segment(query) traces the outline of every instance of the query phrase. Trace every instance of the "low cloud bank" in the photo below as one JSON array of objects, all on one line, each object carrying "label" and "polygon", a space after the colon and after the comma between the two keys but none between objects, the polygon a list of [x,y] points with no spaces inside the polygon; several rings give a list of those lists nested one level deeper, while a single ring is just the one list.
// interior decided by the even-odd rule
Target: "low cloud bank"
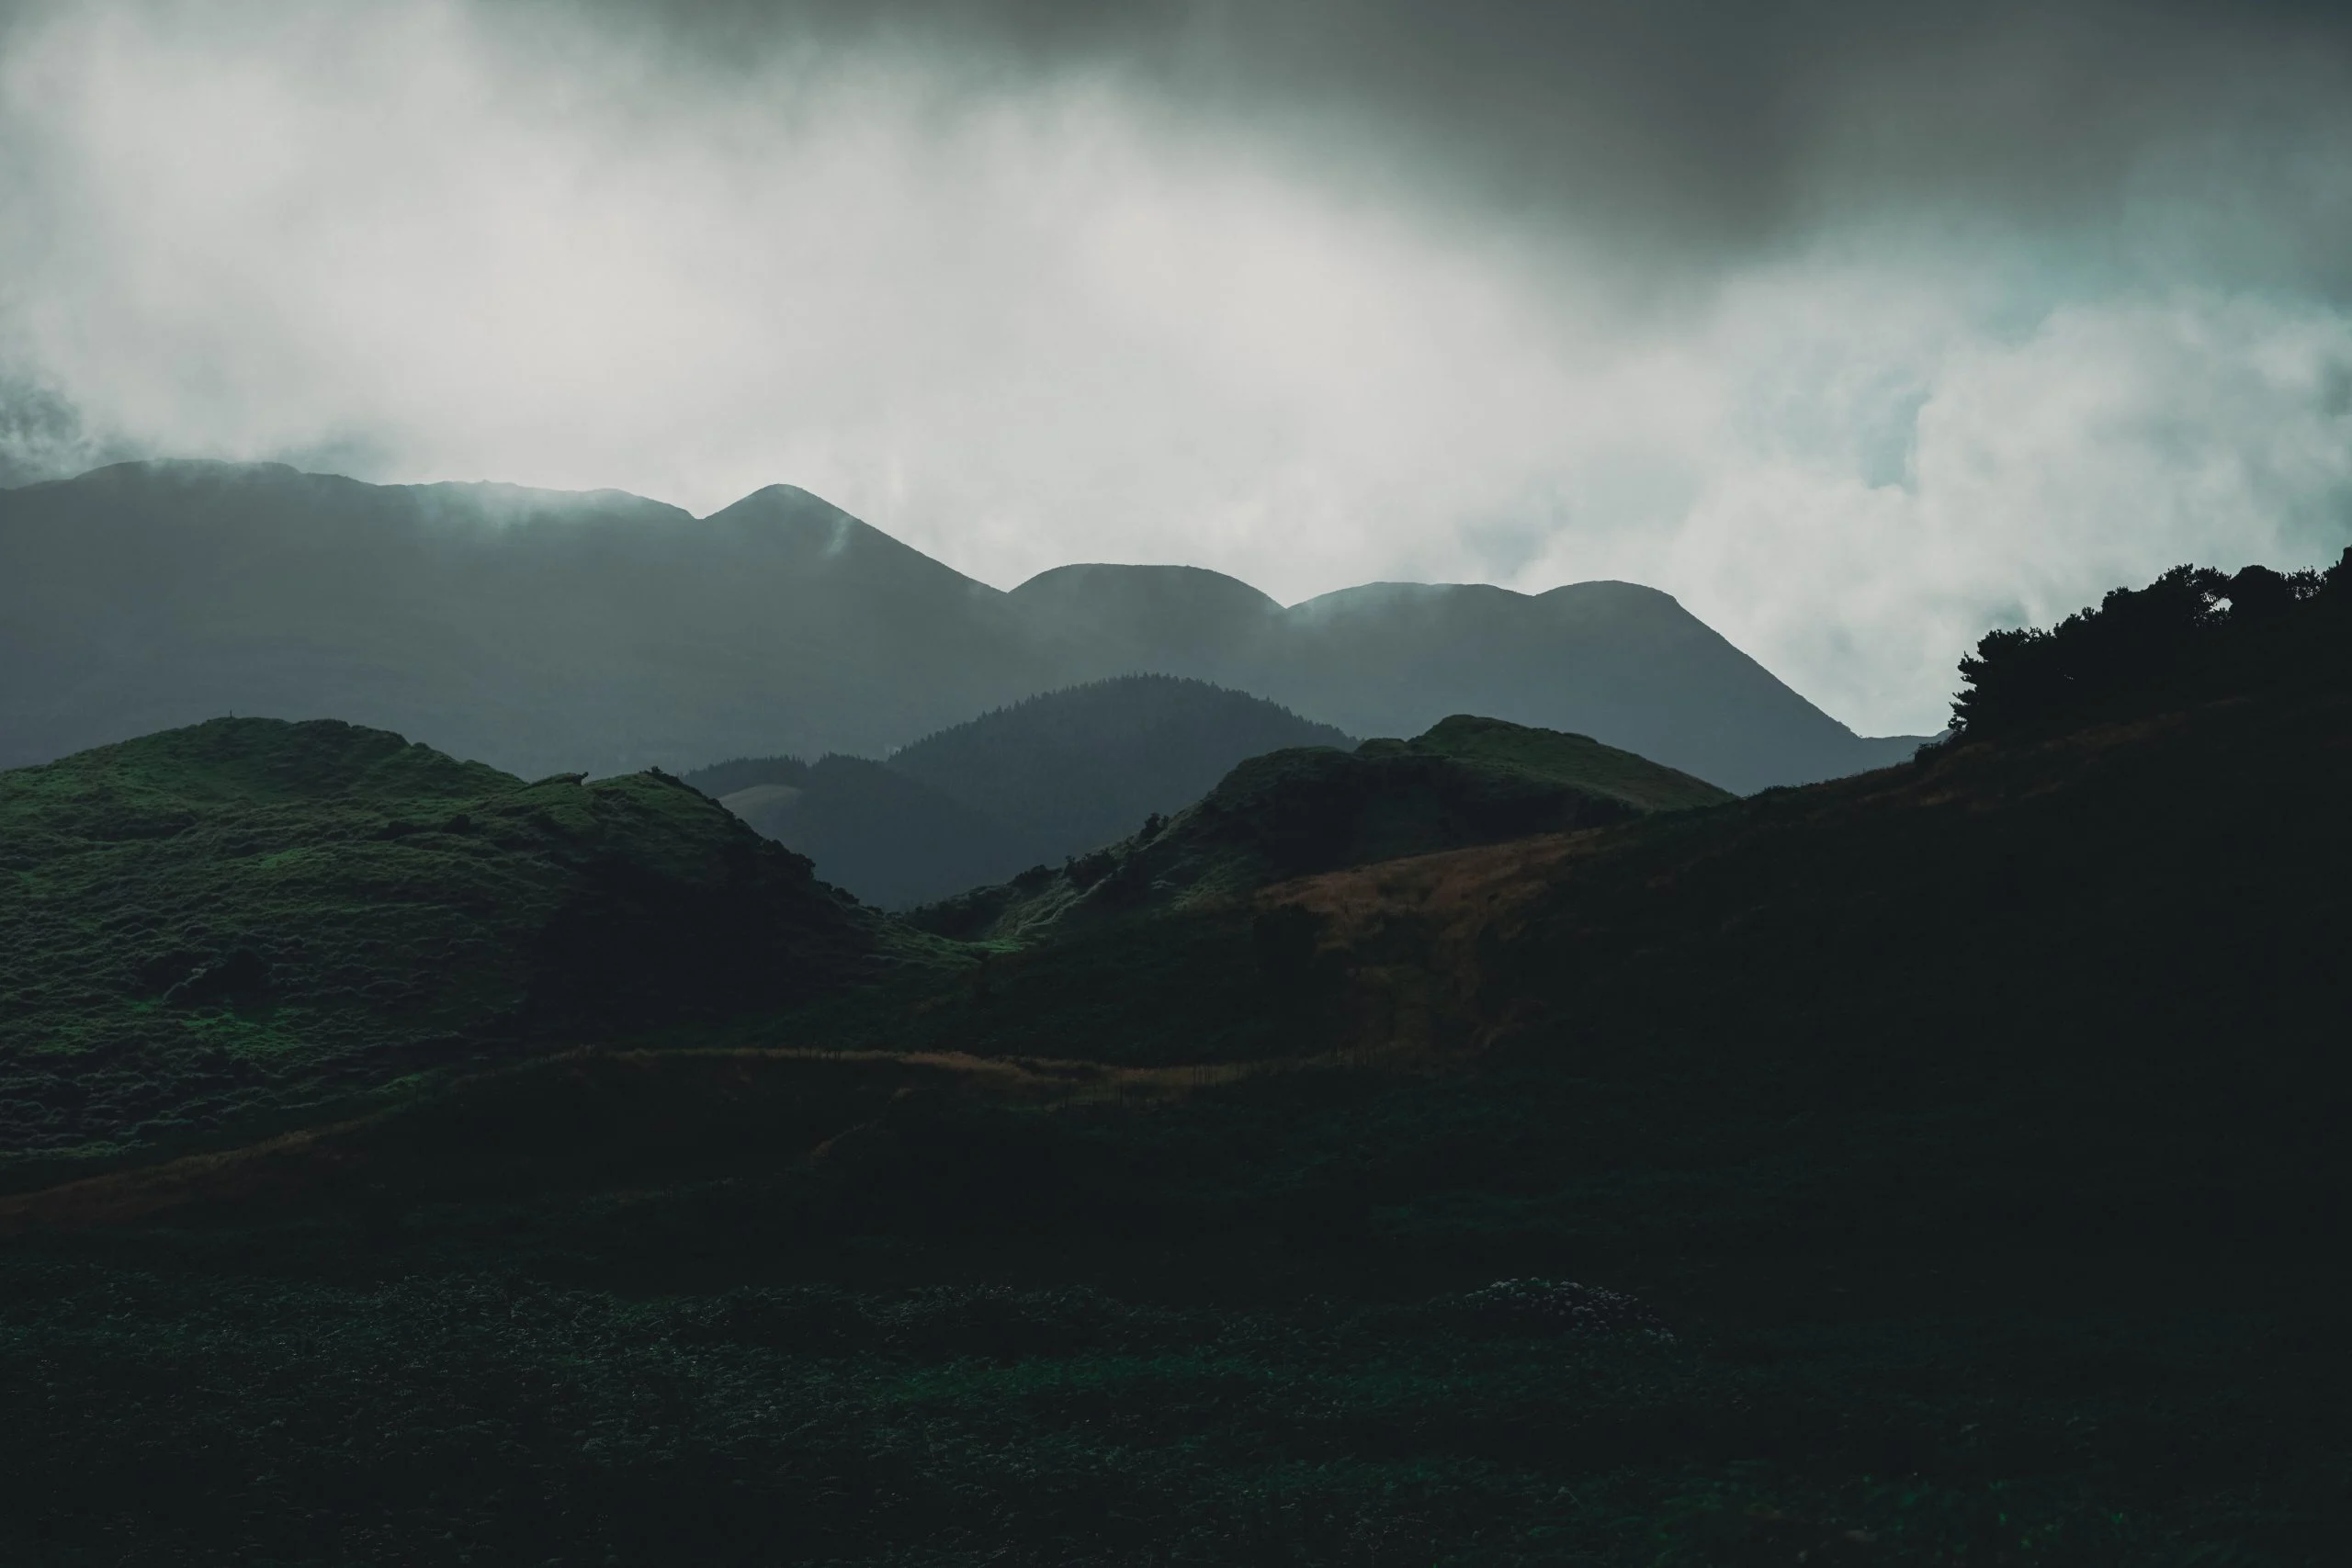
[{"label": "low cloud bank", "polygon": [[1069,559],[1180,560],[1228,570],[1288,600],[1378,578],[1553,583],[1615,576],[1664,587],[1837,716],[1868,733],[1938,728],[1956,656],[1987,623],[2048,618],[2181,559],[2306,565],[2352,538],[2352,85],[2325,13],[2045,7],[1891,30],[1851,10],[1668,6],[1639,23],[1591,8],[1526,25],[1472,7],[1430,33],[1419,8],[1295,11],[1278,22],[1208,6],[1148,6],[1114,24],[1053,5],[929,8],[485,6],[96,4],[13,17],[0,51],[0,484],[136,453],[270,457],[380,480],[462,478],[631,491],[707,511],[784,479],[1001,586]]}]

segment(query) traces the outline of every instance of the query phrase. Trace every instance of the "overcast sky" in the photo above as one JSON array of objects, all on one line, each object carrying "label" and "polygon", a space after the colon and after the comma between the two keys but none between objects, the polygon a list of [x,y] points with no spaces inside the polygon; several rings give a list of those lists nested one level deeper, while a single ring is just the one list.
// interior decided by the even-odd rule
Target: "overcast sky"
[{"label": "overcast sky", "polygon": [[1065,560],[1182,561],[1228,570],[1288,601],[1368,580],[1487,581],[1530,591],[1604,576],[1658,585],[1861,731],[1939,728],[1958,655],[1987,624],[2046,619],[2179,560],[2311,565],[2352,543],[2352,27],[2324,6],[1380,4],[534,4],[77,2],[0,9],[0,483],[74,470],[119,454],[274,457],[378,480],[469,478],[638,491],[707,512],[769,481],[798,482],[962,570],[1003,586]]}]

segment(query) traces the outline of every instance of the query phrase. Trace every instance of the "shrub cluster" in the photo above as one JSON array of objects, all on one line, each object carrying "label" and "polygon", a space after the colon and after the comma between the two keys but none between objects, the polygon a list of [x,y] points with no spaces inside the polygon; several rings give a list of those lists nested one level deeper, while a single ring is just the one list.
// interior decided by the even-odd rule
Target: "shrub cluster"
[{"label": "shrub cluster", "polygon": [[2352,548],[2333,569],[2281,573],[2256,564],[2233,574],[2188,565],[2176,567],[2140,590],[2119,588],[2048,630],[2031,627],[1989,632],[1959,665],[1963,689],[1952,700],[1952,730],[1960,738],[2011,733],[2046,724],[2115,718],[2188,702],[2254,691],[2340,682],[2352,673]]}]

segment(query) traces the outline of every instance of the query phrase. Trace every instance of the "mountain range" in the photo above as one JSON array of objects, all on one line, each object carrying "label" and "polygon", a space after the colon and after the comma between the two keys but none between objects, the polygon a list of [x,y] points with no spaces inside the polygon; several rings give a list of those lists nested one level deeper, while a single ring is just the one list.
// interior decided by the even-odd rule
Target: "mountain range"
[{"label": "mountain range", "polygon": [[[2331,1564],[2352,1560],[2341,959],[2352,920],[2352,557],[2326,574],[2176,571],[2045,631],[1992,634],[1964,663],[1955,734],[1903,767],[1741,799],[1591,739],[1459,715],[1410,739],[1272,751],[1109,851],[903,920],[858,905],[673,776],[519,778],[344,723],[218,720],[0,774],[0,1560],[31,1562],[1168,1562]],[[1057,703],[956,739],[1052,738]]]},{"label": "mountain range", "polygon": [[559,492],[493,484],[377,485],[278,466],[165,461],[125,464],[0,492],[0,766],[21,765],[225,714],[334,718],[390,729],[518,774],[696,767],[732,756],[881,755],[990,709],[1074,683],[1137,671],[1195,677],[1261,696],[1354,735],[1413,735],[1456,711],[1589,735],[1741,793],[1866,770],[1907,755],[1916,738],[1860,739],[1661,592],[1626,582],[1585,581],[1531,595],[1489,586],[1373,583],[1285,606],[1236,579],[1191,567],[1071,565],[1003,591],[967,577],[800,489],[773,485],[705,517],[621,491]]}]

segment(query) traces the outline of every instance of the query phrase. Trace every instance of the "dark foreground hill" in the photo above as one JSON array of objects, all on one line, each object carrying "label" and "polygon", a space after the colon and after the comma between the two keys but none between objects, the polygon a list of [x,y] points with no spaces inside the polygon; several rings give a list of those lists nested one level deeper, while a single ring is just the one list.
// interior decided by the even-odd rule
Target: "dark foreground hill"
[{"label": "dark foreground hill", "polygon": [[657,1050],[566,1052],[268,1144],[0,1201],[0,1471],[17,1485],[0,1541],[24,1561],[1386,1563],[2159,1567],[2352,1560],[2352,1336],[2340,956],[2352,931],[2352,693],[2310,672],[2183,687],[2181,696],[1984,727],[1924,764],[1695,810],[1322,873],[1231,901],[1136,913]]},{"label": "dark foreground hill", "polygon": [[974,890],[911,915],[924,928],[967,940],[1035,937],[1059,924],[1240,900],[1270,883],[1318,872],[1464,846],[1625,821],[1648,812],[1717,804],[1736,798],[1710,784],[1592,739],[1468,716],[1453,716],[1413,740],[1374,739],[1351,751],[1326,746],[1286,750],[1244,760],[1203,797],[1165,821],[1154,817],[1138,834],[1056,868],[1040,866],[1006,884]]},{"label": "dark foreground hill", "polygon": [[1175,811],[1200,795],[1237,761],[1286,746],[1346,744],[1345,735],[1245,694],[1170,676],[1118,677],[1039,695],[926,737],[881,761],[830,755],[812,765],[792,758],[741,759],[688,773],[684,781],[718,798],[759,831],[811,858],[820,875],[886,908],[923,903],[1096,849],[1125,836],[1149,816]]},{"label": "dark foreground hill", "polygon": [[759,839],[695,791],[650,773],[584,784],[575,775],[533,784],[341,722],[216,721],[0,774],[0,1149],[6,1164],[89,1156],[218,1134],[322,1097],[378,1088],[430,1066],[780,1007],[869,975],[884,940],[872,917],[813,879],[807,862]]},{"label": "dark foreground hill", "polygon": [[1855,772],[1907,753],[1908,742],[1859,739],[1659,592],[1625,583],[1587,582],[1532,596],[1470,585],[1371,585],[1285,609],[1235,580],[1191,569],[1091,566],[1050,571],[1008,593],[970,580],[798,489],[773,486],[705,518],[620,492],[560,493],[495,485],[375,486],[272,466],[147,462],[0,492],[0,766],[21,764],[224,713],[340,717],[400,731],[523,773],[695,766],[731,756],[883,755],[972,715],[1076,682],[1141,671],[1195,677],[1255,694],[1354,734],[1411,734],[1456,711],[1591,734],[1739,791]]}]

